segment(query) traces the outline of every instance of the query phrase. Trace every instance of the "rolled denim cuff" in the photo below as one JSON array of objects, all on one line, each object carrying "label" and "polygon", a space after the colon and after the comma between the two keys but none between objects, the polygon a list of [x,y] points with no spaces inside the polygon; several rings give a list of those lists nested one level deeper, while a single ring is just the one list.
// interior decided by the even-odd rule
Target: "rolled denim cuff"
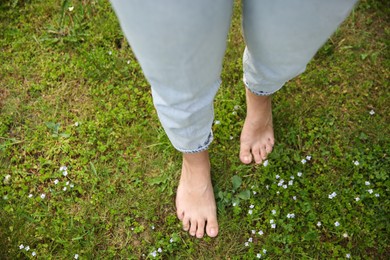
[{"label": "rolled denim cuff", "polygon": [[209,135],[203,145],[200,146],[195,149],[182,149],[177,147],[172,144],[177,151],[184,153],[189,153],[189,154],[201,152],[207,150],[211,143],[212,143],[213,139],[213,135],[212,130]]}]

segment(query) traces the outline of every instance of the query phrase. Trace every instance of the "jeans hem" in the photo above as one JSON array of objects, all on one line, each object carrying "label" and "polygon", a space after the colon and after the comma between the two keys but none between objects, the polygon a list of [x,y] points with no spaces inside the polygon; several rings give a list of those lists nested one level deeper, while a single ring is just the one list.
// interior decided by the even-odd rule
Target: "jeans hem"
[{"label": "jeans hem", "polygon": [[247,83],[244,79],[244,84],[245,86],[249,91],[257,96],[269,96],[273,94],[282,88],[283,86],[273,91],[269,92],[254,90],[250,88],[248,82]]},{"label": "jeans hem", "polygon": [[213,134],[211,131],[209,135],[207,138],[207,139],[204,144],[195,149],[182,149],[175,147],[175,149],[179,151],[179,152],[191,154],[193,153],[197,153],[202,152],[208,149],[213,140]]}]

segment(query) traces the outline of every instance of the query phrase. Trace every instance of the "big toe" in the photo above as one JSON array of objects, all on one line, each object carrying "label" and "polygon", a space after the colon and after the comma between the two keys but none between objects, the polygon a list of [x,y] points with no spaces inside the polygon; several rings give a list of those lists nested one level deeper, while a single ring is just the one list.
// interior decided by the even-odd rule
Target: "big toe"
[{"label": "big toe", "polygon": [[218,234],[218,225],[217,220],[216,218],[212,218],[208,220],[207,223],[206,231],[208,236],[212,237],[216,237]]},{"label": "big toe", "polygon": [[251,163],[252,159],[252,156],[250,150],[250,146],[249,146],[245,144],[241,144],[240,153],[240,159],[242,163],[247,164]]}]

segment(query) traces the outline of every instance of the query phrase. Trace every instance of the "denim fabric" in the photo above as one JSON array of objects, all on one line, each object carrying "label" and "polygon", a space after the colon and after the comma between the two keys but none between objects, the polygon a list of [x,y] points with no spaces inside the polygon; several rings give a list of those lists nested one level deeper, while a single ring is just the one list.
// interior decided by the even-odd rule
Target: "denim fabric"
[{"label": "denim fabric", "polygon": [[[163,127],[173,145],[177,150],[187,153],[204,151],[212,141],[211,129],[214,116],[213,101],[220,84],[220,76],[233,7],[233,0],[166,0],[162,1],[148,0],[110,0],[119,20],[121,27],[151,86],[154,104]],[[358,0],[243,0],[243,31],[246,44],[243,61],[245,87],[257,95],[269,95],[277,91],[289,80],[303,72],[311,58],[349,13]]]}]

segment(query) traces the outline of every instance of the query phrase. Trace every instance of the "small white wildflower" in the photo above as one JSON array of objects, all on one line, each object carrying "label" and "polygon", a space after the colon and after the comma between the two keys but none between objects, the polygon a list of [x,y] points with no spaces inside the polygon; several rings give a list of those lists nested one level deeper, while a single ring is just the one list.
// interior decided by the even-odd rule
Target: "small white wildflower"
[{"label": "small white wildflower", "polygon": [[130,64],[130,60],[129,61],[128,59],[127,64]]},{"label": "small white wildflower", "polygon": [[366,191],[371,194],[374,192],[372,191],[374,190],[370,189]]},{"label": "small white wildflower", "polygon": [[251,215],[252,215],[253,211],[252,210],[248,210],[248,214]]},{"label": "small white wildflower", "polygon": [[262,230],[259,230],[258,234],[262,236],[264,233]]},{"label": "small white wildflower", "polygon": [[66,191],[67,189],[67,187],[63,187],[63,191]]},{"label": "small white wildflower", "polygon": [[32,198],[33,196],[33,194],[30,194],[29,193],[28,198]]},{"label": "small white wildflower", "polygon": [[271,211],[274,216],[276,214],[276,210],[273,210]]},{"label": "small white wildflower", "polygon": [[248,242],[252,243],[253,241],[252,237],[251,236],[248,240]]},{"label": "small white wildflower", "polygon": [[289,186],[292,186],[293,184],[293,180],[290,180],[288,183]]},{"label": "small white wildflower", "polygon": [[263,166],[266,167],[267,167],[269,163],[267,159],[266,161],[263,162]]},{"label": "small white wildflower", "polygon": [[281,177],[278,175],[276,175],[275,178],[278,179]]},{"label": "small white wildflower", "polygon": [[244,244],[246,248],[247,247],[249,246],[249,242],[245,242]]},{"label": "small white wildflower", "polygon": [[240,108],[240,106],[239,105],[235,105],[234,108],[234,110],[239,110]]},{"label": "small white wildflower", "polygon": [[3,200],[8,200],[8,195],[4,195],[3,198]]},{"label": "small white wildflower", "polygon": [[265,249],[263,249],[263,253],[266,254],[267,252],[267,250]]},{"label": "small white wildflower", "polygon": [[255,207],[252,203],[250,206],[251,210],[252,209]]},{"label": "small white wildflower", "polygon": [[266,189],[268,190],[269,189],[269,185],[266,185]]},{"label": "small white wildflower", "polygon": [[275,193],[278,195],[281,193],[278,191]]},{"label": "small white wildflower", "polygon": [[369,181],[365,181],[365,185],[368,186],[370,185],[370,182]]},{"label": "small white wildflower", "polygon": [[290,179],[293,180],[294,180],[295,177],[294,176],[290,176]]},{"label": "small white wildflower", "polygon": [[360,164],[357,160],[352,162],[355,164],[353,165],[358,166]]},{"label": "small white wildflower", "polygon": [[111,55],[112,55],[112,51],[109,51],[108,54]]},{"label": "small white wildflower", "polygon": [[351,256],[348,252],[346,255],[346,258],[350,258]]},{"label": "small white wildflower", "polygon": [[270,221],[270,224],[273,224],[274,222],[274,220],[272,218]]},{"label": "small white wildflower", "polygon": [[287,185],[283,185],[283,188],[286,189],[287,189],[288,186]]},{"label": "small white wildflower", "polygon": [[254,234],[257,232],[255,230],[251,230],[251,233]]},{"label": "small white wildflower", "polygon": [[377,192],[375,195],[375,197],[379,197],[380,196]]},{"label": "small white wildflower", "polygon": [[340,226],[340,224],[337,220],[334,224],[336,227]]},{"label": "small white wildflower", "polygon": [[317,222],[316,226],[317,225],[319,227],[321,227],[322,223],[321,225],[321,222]]},{"label": "small white wildflower", "polygon": [[71,189],[72,188],[74,187],[74,184],[71,184],[69,185]]},{"label": "small white wildflower", "polygon": [[356,196],[355,201],[359,201],[360,199],[361,198],[357,197]]},{"label": "small white wildflower", "polygon": [[301,162],[303,164],[305,164],[307,162],[306,159],[302,159]]},{"label": "small white wildflower", "polygon": [[295,218],[295,214],[293,213],[290,214],[289,212],[287,215],[287,218]]},{"label": "small white wildflower", "polygon": [[345,232],[343,235],[344,238],[347,238],[348,236],[347,232],[346,234]]},{"label": "small white wildflower", "polygon": [[78,253],[77,255],[76,253],[74,256],[74,259],[78,259],[79,257]]},{"label": "small white wildflower", "polygon": [[22,243],[19,247],[20,251],[21,250],[25,247],[24,246]]},{"label": "small white wildflower", "polygon": [[59,170],[62,171],[66,171],[67,170],[67,166],[61,166]]},{"label": "small white wildflower", "polygon": [[68,175],[68,171],[67,170],[63,170],[65,171],[62,171],[63,176],[67,176]]},{"label": "small white wildflower", "polygon": [[40,195],[41,199],[44,199],[46,197],[46,193],[45,195],[44,193]]},{"label": "small white wildflower", "polygon": [[293,196],[293,200],[297,200],[297,197],[295,196]]},{"label": "small white wildflower", "polygon": [[157,256],[157,252],[156,251],[152,251],[154,252],[150,253],[151,256],[155,258]]},{"label": "small white wildflower", "polygon": [[70,13],[71,12],[74,10],[74,6],[70,6],[68,9]]},{"label": "small white wildflower", "polygon": [[32,253],[32,256],[36,256],[36,252],[34,250]]},{"label": "small white wildflower", "polygon": [[160,253],[162,253],[162,249],[160,248],[159,247],[157,251]]},{"label": "small white wildflower", "polygon": [[306,160],[309,161],[311,160],[311,156],[309,154],[307,157],[306,155]]},{"label": "small white wildflower", "polygon": [[261,254],[259,253],[255,256],[259,259],[261,258]]},{"label": "small white wildflower", "polygon": [[253,191],[253,195],[256,195],[258,193],[255,191]]},{"label": "small white wildflower", "polygon": [[173,238],[170,238],[170,243],[173,243],[174,242]]},{"label": "small white wildflower", "polygon": [[215,120],[214,124],[217,125],[221,124],[222,123],[218,120]]},{"label": "small white wildflower", "polygon": [[372,115],[376,114],[375,113],[375,111],[374,110],[370,110],[369,114]]},{"label": "small white wildflower", "polygon": [[79,126],[79,122],[75,122],[74,126],[75,125],[77,128]]},{"label": "small white wildflower", "polygon": [[66,183],[67,187],[70,183],[68,180]]},{"label": "small white wildflower", "polygon": [[235,201],[232,205],[234,207],[237,205]]},{"label": "small white wildflower", "polygon": [[59,180],[57,179],[56,180],[55,178],[54,183],[56,186],[59,182]]},{"label": "small white wildflower", "polygon": [[276,224],[272,224],[271,227],[273,229],[277,228],[276,227]]},{"label": "small white wildflower", "polygon": [[30,249],[29,245],[28,247],[27,245],[25,248],[26,251],[29,251]]},{"label": "small white wildflower", "polygon": [[151,229],[154,230],[155,228],[154,224],[153,226],[152,224]]},{"label": "small white wildflower", "polygon": [[329,195],[328,196],[329,199],[332,199],[338,195],[336,194],[338,193],[334,192]]},{"label": "small white wildflower", "polygon": [[230,136],[230,140],[233,140],[235,138],[232,136]]},{"label": "small white wildflower", "polygon": [[298,172],[297,175],[299,177],[303,176],[302,175],[302,172]]}]

